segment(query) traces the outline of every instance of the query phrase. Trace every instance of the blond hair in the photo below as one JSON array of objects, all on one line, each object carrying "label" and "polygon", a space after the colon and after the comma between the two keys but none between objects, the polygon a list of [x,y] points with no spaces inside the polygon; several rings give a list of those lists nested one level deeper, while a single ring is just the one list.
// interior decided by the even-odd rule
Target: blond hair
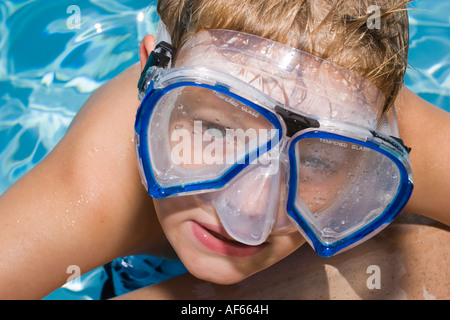
[{"label": "blond hair", "polygon": [[[406,69],[409,38],[406,4],[410,1],[400,0],[158,0],[158,13],[170,32],[173,44],[177,47],[181,47],[189,37],[203,29],[226,29],[249,33],[282,43],[314,55],[356,72],[375,84],[385,95],[386,101],[382,111],[386,112],[393,104],[396,97],[402,86]],[[378,18],[379,27],[370,24],[372,17]],[[379,15],[375,17],[371,8],[378,9]]]}]

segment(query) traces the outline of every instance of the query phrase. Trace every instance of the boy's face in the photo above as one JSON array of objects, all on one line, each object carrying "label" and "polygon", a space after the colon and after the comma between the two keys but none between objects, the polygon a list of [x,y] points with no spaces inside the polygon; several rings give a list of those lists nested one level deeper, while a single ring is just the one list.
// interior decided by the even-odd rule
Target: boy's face
[{"label": "boy's face", "polygon": [[[188,270],[198,278],[220,284],[230,284],[238,282],[280,261],[305,243],[305,239],[289,221],[286,211],[285,177],[284,162],[273,173],[262,180],[253,170],[234,178],[229,185],[219,191],[197,195],[179,196],[153,200],[159,220],[169,241]],[[307,68],[301,68],[301,80],[298,75],[298,68],[288,68],[279,74],[277,70],[266,69],[266,73],[259,74],[258,63],[253,61],[253,70],[249,64],[235,65],[233,71],[227,70],[231,65],[228,60],[231,56],[216,54],[213,50],[209,52],[215,59],[206,59],[202,53],[183,48],[183,55],[179,53],[176,67],[209,64],[204,67],[227,72],[258,89],[266,95],[290,107],[313,115],[345,121],[350,120],[369,127],[376,122],[377,113],[375,104],[378,100],[377,92],[366,96],[372,98],[370,104],[354,92],[363,91],[365,82],[348,83],[349,77],[345,76],[345,71],[317,62],[315,58],[305,56]],[[168,92],[160,105],[170,104],[170,108],[157,109],[163,114],[170,113],[165,121],[153,121],[159,125],[164,122],[164,129],[155,127],[156,131],[161,130],[172,138],[174,132],[207,132],[210,127],[220,133],[226,129],[249,130],[271,129],[270,123],[239,106],[239,102],[194,86],[172,94]],[[334,171],[347,173],[350,169],[337,170],[339,165],[352,162],[335,152],[330,156],[316,152],[314,155],[304,151],[297,161],[306,168],[299,177],[304,182],[297,190],[297,195],[314,214],[328,204],[321,200],[338,193],[348,175],[336,174],[331,175]],[[219,139],[213,134],[206,140],[202,139],[196,148],[195,137],[187,139],[189,147],[178,149],[180,140],[170,140],[169,144],[179,158],[184,158],[189,153],[188,161],[199,150],[202,155],[212,141],[226,143],[228,139]],[[155,155],[161,163],[164,173],[169,177],[189,169],[198,170],[198,164],[190,162],[188,167],[170,162],[173,157],[161,157],[166,145],[155,140]],[[275,218],[274,226],[267,238],[256,234],[257,227],[251,223],[253,217],[267,213]],[[237,241],[226,232],[224,225],[235,235],[244,229],[247,237],[259,237],[265,242],[255,245],[248,245]],[[310,159],[333,158],[333,164],[315,163],[307,165]],[[228,205],[218,205],[217,195],[223,196]],[[195,121],[209,124],[196,130]],[[227,154],[227,146],[221,145],[217,150]],[[206,180],[211,179],[208,174],[215,172],[214,168],[205,173]],[[241,63],[241,56],[233,54],[232,58]],[[227,126],[218,128],[219,121]],[[180,171],[169,171],[175,166]],[[184,185],[193,182],[182,180]],[[301,64],[303,60],[292,60]],[[231,219],[231,230],[229,221],[224,219]],[[266,75],[271,72],[273,77]]]}]

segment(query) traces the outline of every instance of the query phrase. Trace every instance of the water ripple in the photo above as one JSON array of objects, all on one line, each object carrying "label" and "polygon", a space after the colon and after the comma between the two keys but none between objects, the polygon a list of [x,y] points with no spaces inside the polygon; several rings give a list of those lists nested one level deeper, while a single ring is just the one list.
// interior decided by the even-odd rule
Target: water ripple
[{"label": "water ripple", "polygon": [[94,90],[132,64],[138,61],[138,47],[140,41],[146,33],[154,33],[156,26],[155,7],[149,8],[140,1],[109,1],[84,0],[76,2],[80,9],[81,22],[79,29],[70,29],[66,23],[71,14],[66,10],[74,1],[47,1],[41,0],[19,1],[8,0],[0,2],[0,172],[0,194],[44,157],[57,143],[63,136],[75,114]]}]

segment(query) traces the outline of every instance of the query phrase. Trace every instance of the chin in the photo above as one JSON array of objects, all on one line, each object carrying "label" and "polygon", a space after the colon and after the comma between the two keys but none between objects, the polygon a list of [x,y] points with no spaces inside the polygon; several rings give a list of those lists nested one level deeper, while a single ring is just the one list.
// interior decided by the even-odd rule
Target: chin
[{"label": "chin", "polygon": [[232,261],[212,261],[209,259],[197,259],[195,264],[184,263],[189,272],[195,277],[199,279],[221,285],[231,285],[242,281],[254,274],[266,268],[267,266],[257,268],[252,264],[233,263]]}]

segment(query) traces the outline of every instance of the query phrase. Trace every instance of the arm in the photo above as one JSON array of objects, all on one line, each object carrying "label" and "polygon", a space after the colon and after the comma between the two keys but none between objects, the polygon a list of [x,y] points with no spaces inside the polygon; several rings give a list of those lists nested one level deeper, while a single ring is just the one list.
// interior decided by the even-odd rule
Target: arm
[{"label": "arm", "polygon": [[410,158],[412,166],[414,183],[414,190],[411,198],[404,211],[424,215],[450,226],[450,210],[448,206],[448,198],[450,194],[450,149],[448,145],[450,138],[450,113],[443,110],[427,102],[405,88],[396,101],[396,107],[400,136],[408,146],[412,148]]},{"label": "arm", "polygon": [[6,299],[41,298],[65,283],[70,275],[66,273],[69,265],[78,265],[83,274],[117,257],[144,252],[158,253],[158,248],[167,244],[154,213],[152,200],[141,185],[134,154],[133,135],[134,118],[138,105],[136,84],[140,74],[139,66],[135,65],[96,91],[79,112],[65,136],[48,156],[0,197],[0,293],[0,298]]}]

